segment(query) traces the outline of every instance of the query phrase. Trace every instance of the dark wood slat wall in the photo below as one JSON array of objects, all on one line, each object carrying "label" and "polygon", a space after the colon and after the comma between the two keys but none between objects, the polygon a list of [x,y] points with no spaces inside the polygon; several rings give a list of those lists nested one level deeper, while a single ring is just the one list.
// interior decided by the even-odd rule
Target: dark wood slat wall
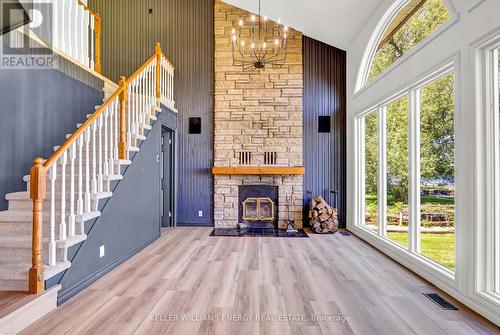
[{"label": "dark wood slat wall", "polygon": [[[214,73],[213,65],[214,47],[213,1],[184,0],[90,0],[90,7],[101,14],[103,25],[103,73],[116,82],[120,75],[130,76],[154,51],[154,42],[159,41],[164,52],[176,66],[175,79],[175,91],[176,107],[179,111],[177,141],[178,148],[177,216],[177,224],[186,224],[209,225],[213,224],[212,202],[213,196],[213,178],[210,171],[213,159],[213,107]],[[202,134],[188,134],[188,121],[190,117],[202,117]],[[198,216],[198,210],[203,212],[202,218]]]},{"label": "dark wood slat wall", "polygon": [[[303,95],[304,151],[304,165],[305,169],[304,184],[304,205],[306,209],[311,196],[321,195],[334,206],[338,206],[340,226],[345,226],[346,219],[345,215],[346,209],[346,52],[308,37],[304,35],[303,43],[304,91]],[[318,116],[331,116],[331,133],[318,133]],[[331,190],[338,193],[331,195]]]}]

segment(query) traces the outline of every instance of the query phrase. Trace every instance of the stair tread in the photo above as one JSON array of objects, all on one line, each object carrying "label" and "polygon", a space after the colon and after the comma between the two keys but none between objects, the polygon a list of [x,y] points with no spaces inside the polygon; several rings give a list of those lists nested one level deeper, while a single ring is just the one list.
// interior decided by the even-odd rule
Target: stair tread
[{"label": "stair tread", "polygon": [[128,146],[128,151],[134,152],[138,152],[140,150],[139,147],[131,146],[129,148]]},{"label": "stair tread", "polygon": [[45,265],[44,270],[42,273],[42,278],[43,280],[47,280],[51,278],[61,272],[67,269],[71,266],[71,262],[67,261],[63,261],[61,262],[57,262],[55,265],[51,266]]},{"label": "stair tread", "polygon": [[[25,191],[22,191],[18,192],[8,193],[6,196],[6,200],[31,200],[29,192]],[[95,197],[100,198],[104,197],[109,197],[111,192],[99,192],[95,193],[91,193],[91,197]],[[50,199],[50,192],[47,192],[45,201],[46,200]],[[61,193],[57,192],[56,193],[57,199],[61,199],[60,198]],[[69,190],[65,193],[69,195]],[[69,197],[67,197],[68,199],[69,201]]]},{"label": "stair tread", "polygon": [[[32,211],[28,210],[9,210],[7,211],[0,211],[0,225],[4,223],[32,223]],[[89,212],[84,212],[83,214],[75,216],[75,220],[78,222],[86,221],[100,216],[101,212],[99,211],[93,211]],[[45,213],[43,217],[44,220],[50,220],[50,213]]]}]

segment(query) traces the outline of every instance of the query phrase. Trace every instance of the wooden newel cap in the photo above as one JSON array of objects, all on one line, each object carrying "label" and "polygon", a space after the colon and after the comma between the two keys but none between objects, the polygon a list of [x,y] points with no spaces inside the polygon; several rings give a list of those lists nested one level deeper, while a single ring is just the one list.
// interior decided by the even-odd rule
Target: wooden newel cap
[{"label": "wooden newel cap", "polygon": [[124,76],[120,76],[119,81],[119,86],[124,86],[126,81],[126,77]]},{"label": "wooden newel cap", "polygon": [[35,158],[33,161],[35,166],[36,165],[43,165],[45,161],[43,158],[39,157]]},{"label": "wooden newel cap", "polygon": [[155,51],[157,54],[161,54],[161,47],[160,42],[157,42],[155,45]]}]

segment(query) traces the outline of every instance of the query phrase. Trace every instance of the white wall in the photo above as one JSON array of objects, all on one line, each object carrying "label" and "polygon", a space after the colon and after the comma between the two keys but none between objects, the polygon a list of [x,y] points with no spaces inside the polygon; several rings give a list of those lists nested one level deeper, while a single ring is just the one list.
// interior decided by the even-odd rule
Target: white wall
[{"label": "white wall", "polygon": [[[365,50],[379,21],[394,2],[393,0],[384,0],[361,30],[348,49],[347,159],[348,183],[347,224],[356,234],[411,269],[496,323],[500,325],[500,311],[497,306],[474,296],[474,259],[473,255],[476,214],[475,200],[477,196],[475,178],[475,148],[478,140],[475,128],[476,121],[474,83],[474,61],[472,44],[486,34],[500,27],[500,0],[449,0],[449,4],[456,10],[456,20],[439,34],[432,37],[422,46],[397,63],[377,81],[355,93],[356,81]],[[457,61],[456,67],[457,83],[456,94],[457,98],[456,121],[456,185],[457,189],[456,204],[456,237],[458,248],[456,257],[457,267],[455,278],[450,278],[406,255],[402,255],[396,249],[386,245],[369,234],[365,234],[355,226],[357,217],[356,182],[356,174],[355,115],[364,111],[402,89],[425,74],[454,57]]]}]

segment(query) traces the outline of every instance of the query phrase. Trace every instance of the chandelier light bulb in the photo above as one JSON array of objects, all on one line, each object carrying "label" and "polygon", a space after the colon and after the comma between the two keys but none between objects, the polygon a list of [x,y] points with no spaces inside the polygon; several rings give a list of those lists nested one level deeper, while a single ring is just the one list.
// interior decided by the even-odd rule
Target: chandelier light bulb
[{"label": "chandelier light bulb", "polygon": [[256,18],[255,15],[252,15],[251,20],[254,22]]},{"label": "chandelier light bulb", "polygon": [[279,39],[276,39],[275,41],[275,45],[279,45]]},{"label": "chandelier light bulb", "polygon": [[251,45],[252,50],[253,49],[255,48],[255,44],[253,42]]},{"label": "chandelier light bulb", "polygon": [[236,42],[237,38],[236,35],[233,35],[232,38],[233,42]]},{"label": "chandelier light bulb", "polygon": [[266,44],[264,41],[263,46],[264,49],[267,48],[267,42]]},{"label": "chandelier light bulb", "polygon": [[244,47],[245,43],[245,42],[243,39],[241,42],[241,46]]},{"label": "chandelier light bulb", "polygon": [[239,26],[242,27],[243,25],[243,20],[240,19],[239,22]]}]

